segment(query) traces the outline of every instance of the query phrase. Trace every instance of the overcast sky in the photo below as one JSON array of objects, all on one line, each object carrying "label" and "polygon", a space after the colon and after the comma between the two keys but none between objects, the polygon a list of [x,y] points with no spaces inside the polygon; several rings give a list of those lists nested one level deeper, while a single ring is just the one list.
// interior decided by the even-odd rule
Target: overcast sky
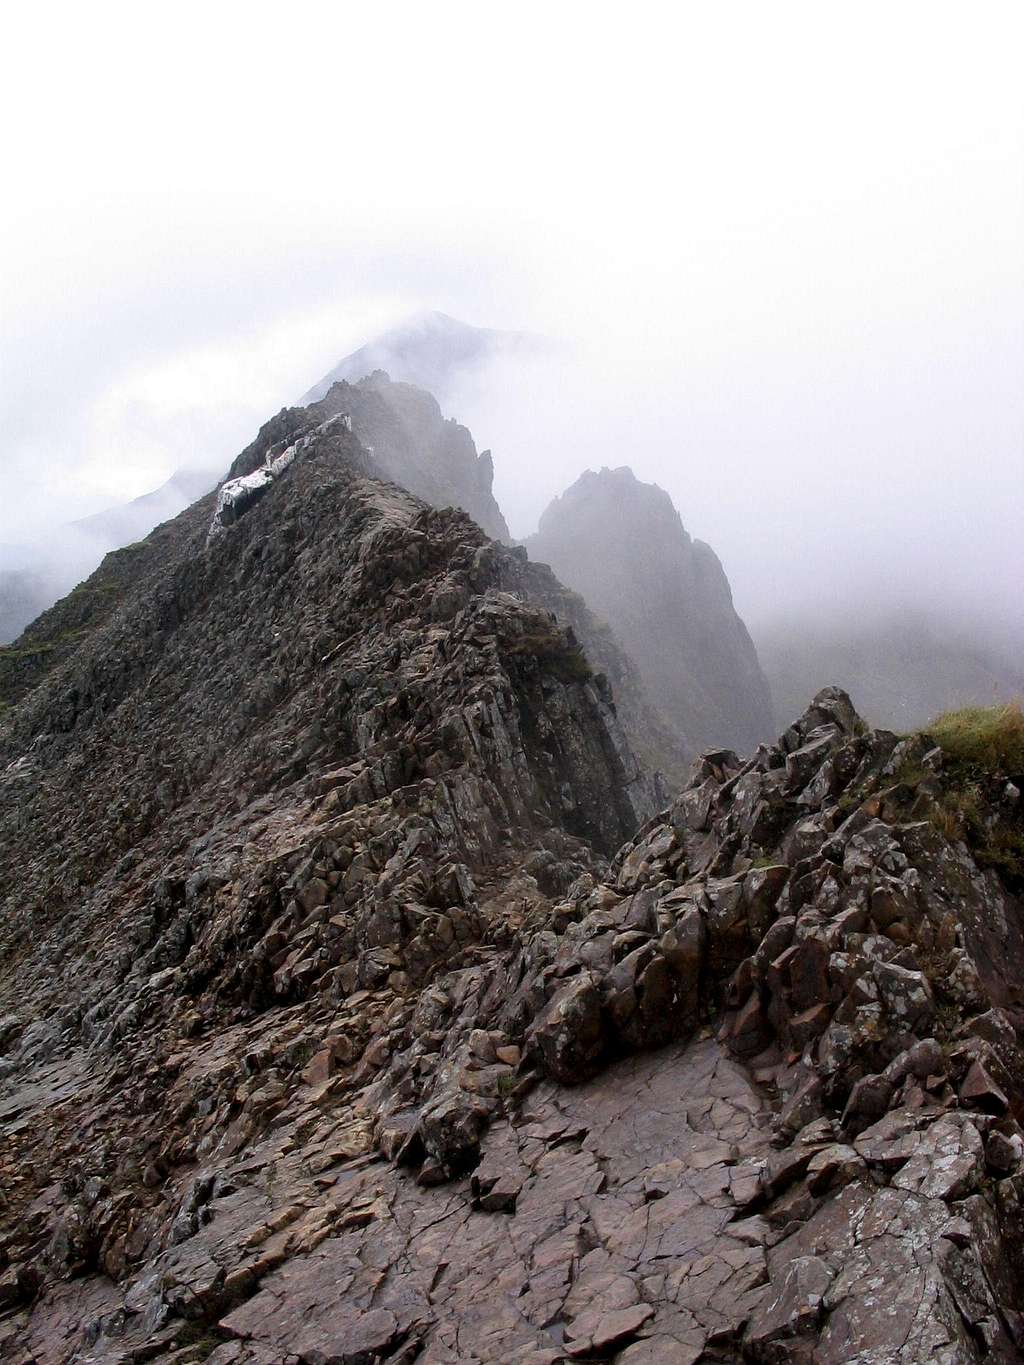
[{"label": "overcast sky", "polygon": [[270,413],[296,397],[345,353],[405,314],[432,307],[479,325],[536,330],[566,342],[557,363],[496,377],[488,391],[467,392],[457,415],[496,456],[498,494],[516,534],[529,533],[545,503],[588,466],[627,463],[671,492],[689,529],[720,552],[741,610],[759,621],[797,601],[839,611],[866,595],[923,597],[1012,616],[1024,577],[1024,117],[1019,66],[1024,28],[1018,3],[795,4],[767,5],[279,5],[269,20],[253,5],[21,7],[5,24],[5,200],[0,307],[5,478],[0,496],[0,542],[29,539],[65,519],[149,490],[182,465],[224,467]]}]

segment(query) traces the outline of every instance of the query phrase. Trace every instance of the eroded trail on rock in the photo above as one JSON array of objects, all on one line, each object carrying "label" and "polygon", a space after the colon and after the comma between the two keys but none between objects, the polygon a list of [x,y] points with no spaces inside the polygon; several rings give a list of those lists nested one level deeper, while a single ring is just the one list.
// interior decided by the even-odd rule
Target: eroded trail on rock
[{"label": "eroded trail on rock", "polygon": [[[768,1113],[744,1072],[711,1040],[624,1060],[581,1088],[540,1085],[515,1121],[502,1120],[489,1130],[476,1172],[441,1190],[421,1187],[378,1157],[350,1157],[335,1124],[284,1123],[275,1135],[206,1177],[190,1212],[202,1212],[202,1227],[155,1259],[126,1302],[138,1314],[121,1349],[156,1325],[143,1319],[160,1302],[181,1309],[259,1284],[259,1290],[219,1325],[239,1342],[216,1350],[217,1361],[348,1360],[376,1356],[437,1361],[583,1359],[634,1343],[622,1360],[698,1360],[706,1342],[735,1342],[766,1277],[768,1224],[743,1212],[767,1153]],[[53,1289],[39,1305],[26,1344],[43,1359],[64,1357],[75,1349],[83,1315],[98,1323],[116,1317],[122,1302],[114,1287],[86,1281]]]}]

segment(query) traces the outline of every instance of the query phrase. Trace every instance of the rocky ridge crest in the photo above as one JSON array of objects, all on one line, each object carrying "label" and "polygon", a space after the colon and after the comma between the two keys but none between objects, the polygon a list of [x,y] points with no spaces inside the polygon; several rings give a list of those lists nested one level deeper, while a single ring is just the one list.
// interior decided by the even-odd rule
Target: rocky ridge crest
[{"label": "rocky ridge crest", "polygon": [[[212,496],[160,530],[130,585],[0,723],[1,1071],[0,1352],[13,1361],[208,1360],[220,1365],[410,1362],[877,1362],[1019,1360],[1022,1348],[1024,925],[1014,892],[935,817],[949,776],[934,745],[867,729],[841,691],[828,688],[780,739],[744,761],[725,749],[704,754],[678,797],[659,812],[618,726],[611,697],[572,637],[531,594],[546,571],[486,537],[460,512],[435,510],[385,481],[354,433],[291,409],[261,432],[255,469],[313,435],[264,495],[208,544]],[[1012,782],[983,793],[993,818],[1020,820]]]},{"label": "rocky ridge crest", "polygon": [[465,510],[489,537],[508,543],[512,537],[492,491],[494,468],[490,450],[478,454],[469,430],[453,419],[446,419],[432,394],[411,384],[391,381],[385,371],[377,370],[354,383],[335,382],[322,399],[306,408],[320,422],[338,414],[349,414],[355,433],[372,453],[383,474],[437,507],[454,506]]},{"label": "rocky ridge crest", "polygon": [[729,745],[746,751],[775,732],[770,692],[749,633],[734,608],[729,582],[712,547],[689,536],[669,495],[655,485],[640,482],[628,467],[585,472],[564,494],[554,500],[542,516],[537,533],[525,541],[531,557],[549,564],[561,580],[583,595],[591,610],[607,621],[624,650],[635,663],[654,704],[684,738],[691,757],[710,745]]}]

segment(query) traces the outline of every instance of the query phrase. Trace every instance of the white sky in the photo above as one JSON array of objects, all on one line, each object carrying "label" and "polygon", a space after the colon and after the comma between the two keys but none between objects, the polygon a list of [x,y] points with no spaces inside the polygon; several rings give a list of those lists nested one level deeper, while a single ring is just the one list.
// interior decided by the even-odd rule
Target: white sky
[{"label": "white sky", "polygon": [[480,325],[531,329],[568,340],[572,359],[542,373],[507,374],[456,413],[496,455],[499,496],[515,532],[528,533],[545,503],[589,465],[628,463],[672,492],[688,528],[719,550],[743,612],[762,620],[800,598],[823,609],[871,594],[923,596],[1012,613],[1024,574],[1024,105],[1020,75],[1024,12],[1015,3],[796,4],[337,5],[52,5],[6,17],[3,104],[5,212],[0,223],[0,400],[6,473],[0,494],[0,542],[30,538],[64,519],[151,489],[180,465],[225,466],[267,417],[373,333],[410,311],[433,307]]}]

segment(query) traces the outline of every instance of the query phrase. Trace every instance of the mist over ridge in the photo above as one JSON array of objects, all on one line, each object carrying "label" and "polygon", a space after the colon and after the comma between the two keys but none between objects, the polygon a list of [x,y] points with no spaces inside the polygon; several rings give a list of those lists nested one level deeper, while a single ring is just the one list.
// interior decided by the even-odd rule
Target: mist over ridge
[{"label": "mist over ridge", "polygon": [[[970,530],[966,522],[914,495],[895,506],[877,497],[872,504],[839,507],[837,489],[814,484],[803,490],[804,514],[781,547],[775,530],[763,514],[739,528],[731,518],[749,494],[702,458],[680,455],[691,443],[658,421],[671,388],[590,346],[533,334],[476,327],[436,311],[416,312],[364,342],[303,396],[310,402],[340,379],[361,380],[376,369],[396,380],[444,397],[441,415],[454,432],[461,415],[489,461],[483,433],[492,433],[494,489],[514,537],[544,556],[536,526],[571,486],[586,486],[606,455],[644,482],[664,489],[663,502],[698,540],[708,524],[718,528],[712,547],[724,565],[727,587],[752,632],[773,686],[774,710],[745,735],[744,743],[770,736],[816,689],[841,676],[866,714],[876,722],[908,729],[955,705],[1011,699],[1020,693],[1024,667],[1024,640],[1011,575],[992,573],[986,564],[1002,545],[972,543],[972,559],[949,564],[947,536]],[[5,547],[0,625],[7,640],[90,571],[104,551],[138,539],[216,481],[216,472],[180,470],[152,494],[67,525],[56,540]],[[554,564],[568,585],[586,589],[588,575],[563,560]],[[504,519],[486,512],[482,524],[495,535],[509,535]],[[886,515],[902,518],[901,533],[889,535],[882,522]],[[418,416],[402,441],[424,439]],[[731,734],[729,724],[706,740],[720,742]],[[596,379],[605,366],[612,377],[608,390]],[[629,545],[623,545],[622,573],[629,573]],[[635,554],[647,554],[641,527]],[[704,510],[705,524],[695,523],[691,509]],[[831,533],[831,553],[823,559],[825,533]],[[834,485],[850,473],[837,470]]]},{"label": "mist over ridge", "polygon": [[[653,468],[665,502],[691,535],[709,540],[725,570],[732,595],[766,661],[775,698],[773,719],[756,732],[766,738],[822,686],[842,677],[867,717],[901,730],[923,724],[950,706],[1011,700],[1024,690],[1024,637],[1012,568],[994,574],[987,556],[1009,551],[1008,567],[1014,564],[1020,547],[978,543],[967,515],[954,518],[940,489],[932,507],[913,489],[887,512],[902,523],[898,531],[870,521],[884,499],[837,508],[837,494],[816,484],[806,491],[806,518],[792,525],[784,542],[763,516],[753,518],[738,537],[727,513],[742,491],[702,459],[680,464],[653,423],[664,397],[652,390],[627,406],[627,437],[620,442],[622,389],[631,376],[628,365],[615,370],[610,395],[593,379],[600,368],[593,348],[549,341],[528,347],[474,343],[475,329],[458,323],[459,347],[449,346],[450,318],[440,335],[416,317],[340,363],[337,372],[353,373],[370,356],[401,381],[430,371],[449,397],[446,415],[471,413],[468,424],[482,447],[487,433],[503,429],[507,440],[489,439],[495,447],[494,489],[515,535],[543,557],[543,520],[571,486],[583,488],[602,466],[601,451],[641,479]],[[969,560],[948,562],[949,532],[971,536]],[[521,449],[534,478],[524,480],[514,453]],[[564,561],[555,565],[569,585],[580,586]],[[692,506],[707,508],[704,528],[693,520]],[[847,529],[836,527],[835,516],[854,519]],[[648,551],[638,538],[637,555]]]},{"label": "mist over ridge", "polygon": [[110,0],[98,6],[9,6],[0,108],[6,128],[0,262],[0,1359],[7,1365],[917,1365],[1019,1365],[1024,1359],[1024,612],[1024,9],[1008,0],[699,5],[437,4],[148,7]]}]

